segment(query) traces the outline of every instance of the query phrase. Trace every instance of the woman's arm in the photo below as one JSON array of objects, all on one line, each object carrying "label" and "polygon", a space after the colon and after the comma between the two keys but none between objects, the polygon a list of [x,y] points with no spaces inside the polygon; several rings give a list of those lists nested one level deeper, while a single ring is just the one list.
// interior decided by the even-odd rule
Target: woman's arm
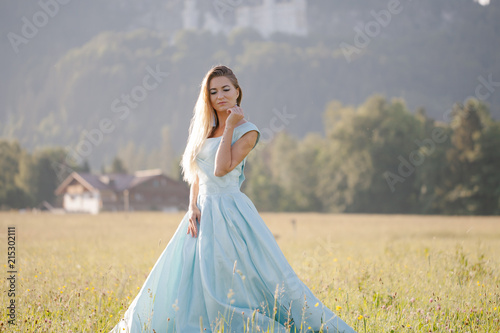
[{"label": "woman's arm", "polygon": [[250,131],[246,133],[231,146],[232,138],[234,130],[234,126],[227,123],[220,143],[216,155],[214,175],[218,177],[221,177],[232,171],[248,154],[252,149],[256,142],[258,134],[257,131]]},{"label": "woman's arm", "polygon": [[188,228],[187,233],[192,235],[193,237],[197,237],[198,229],[198,224],[201,218],[201,213],[197,205],[197,201],[199,190],[199,179],[196,175],[196,180],[191,186],[190,190],[189,207],[188,213],[189,219],[189,224]]},{"label": "woman's arm", "polygon": [[195,181],[191,186],[190,190],[189,205],[189,209],[193,208],[197,208],[197,200],[199,192],[199,179],[197,175]]},{"label": "woman's arm", "polygon": [[229,115],[225,123],[225,128],[216,154],[214,174],[217,177],[221,177],[232,171],[248,154],[255,145],[258,137],[257,131],[250,131],[246,133],[231,146],[235,126],[244,118],[243,110],[237,105],[228,110]]}]

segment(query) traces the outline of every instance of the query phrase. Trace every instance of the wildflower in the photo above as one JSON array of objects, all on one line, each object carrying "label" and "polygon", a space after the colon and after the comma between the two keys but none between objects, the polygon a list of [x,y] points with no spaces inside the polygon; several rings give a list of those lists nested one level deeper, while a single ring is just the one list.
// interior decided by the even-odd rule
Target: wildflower
[{"label": "wildflower", "polygon": [[362,314],[361,316],[360,314],[357,319],[360,320],[364,319],[363,318]]},{"label": "wildflower", "polygon": [[172,308],[176,311],[180,310],[179,309],[178,305],[178,301],[177,298],[175,302],[172,306]]},{"label": "wildflower", "polygon": [[336,311],[340,311],[342,308],[341,306],[336,306]]}]

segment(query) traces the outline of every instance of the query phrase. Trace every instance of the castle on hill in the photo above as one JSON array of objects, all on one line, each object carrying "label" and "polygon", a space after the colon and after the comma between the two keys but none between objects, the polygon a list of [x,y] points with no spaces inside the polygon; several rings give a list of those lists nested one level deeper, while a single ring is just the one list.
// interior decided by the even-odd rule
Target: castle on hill
[{"label": "castle on hill", "polygon": [[199,0],[186,0],[182,14],[183,28],[194,30],[204,29],[216,33],[222,32],[227,34],[235,28],[253,28],[266,38],[273,34],[278,32],[293,35],[304,36],[308,34],[307,13],[307,7],[306,0],[261,0],[260,4],[254,5],[247,4],[242,0],[240,5],[230,5],[235,1],[215,0],[213,3],[213,11],[206,11],[202,14],[197,5]]}]

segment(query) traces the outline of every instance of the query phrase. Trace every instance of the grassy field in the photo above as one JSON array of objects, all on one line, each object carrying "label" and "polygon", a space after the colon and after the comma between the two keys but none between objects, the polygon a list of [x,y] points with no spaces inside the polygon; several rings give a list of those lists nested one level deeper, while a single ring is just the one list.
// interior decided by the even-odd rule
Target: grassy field
[{"label": "grassy field", "polygon": [[[349,215],[299,214],[278,214],[264,213],[263,217],[295,271],[322,301],[359,332],[500,332],[500,218]],[[182,218],[183,214],[150,213],[83,215],[68,215],[0,213],[0,238],[4,275],[8,278],[7,226],[15,226],[16,240],[15,267],[17,271],[15,288],[16,328],[8,325],[7,308],[12,298],[8,296],[9,280],[5,279],[1,295],[0,332],[108,332],[117,322],[136,294]]]}]

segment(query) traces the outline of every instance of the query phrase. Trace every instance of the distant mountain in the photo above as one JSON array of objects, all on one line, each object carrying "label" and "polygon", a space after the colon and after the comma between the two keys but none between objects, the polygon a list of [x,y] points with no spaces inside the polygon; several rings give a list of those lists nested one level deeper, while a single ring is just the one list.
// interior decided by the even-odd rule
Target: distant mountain
[{"label": "distant mountain", "polygon": [[[443,121],[454,103],[463,101],[469,96],[480,97],[489,104],[494,118],[500,117],[500,0],[483,7],[471,0],[380,1],[310,0],[307,7],[308,37],[275,34],[266,40],[254,31],[241,29],[226,35],[181,30],[184,0],[77,1],[45,0],[38,2],[9,1],[0,2],[1,53],[0,58],[0,136],[18,139],[24,147],[33,148],[46,145],[58,145],[76,149],[89,141],[90,152],[85,156],[96,169],[120,151],[124,152],[132,144],[146,153],[161,148],[166,127],[174,149],[178,154],[184,147],[190,118],[202,77],[211,65],[224,63],[234,67],[243,87],[243,106],[249,118],[271,136],[281,128],[300,137],[311,131],[322,131],[322,115],[328,102],[335,99],[345,104],[359,104],[374,93],[404,98],[410,108],[425,107],[429,116]],[[201,2],[200,13],[215,12],[215,4],[228,2],[217,0],[213,2]],[[256,1],[241,1],[241,6],[260,4]],[[224,19],[230,20],[235,11],[229,10]]]}]

